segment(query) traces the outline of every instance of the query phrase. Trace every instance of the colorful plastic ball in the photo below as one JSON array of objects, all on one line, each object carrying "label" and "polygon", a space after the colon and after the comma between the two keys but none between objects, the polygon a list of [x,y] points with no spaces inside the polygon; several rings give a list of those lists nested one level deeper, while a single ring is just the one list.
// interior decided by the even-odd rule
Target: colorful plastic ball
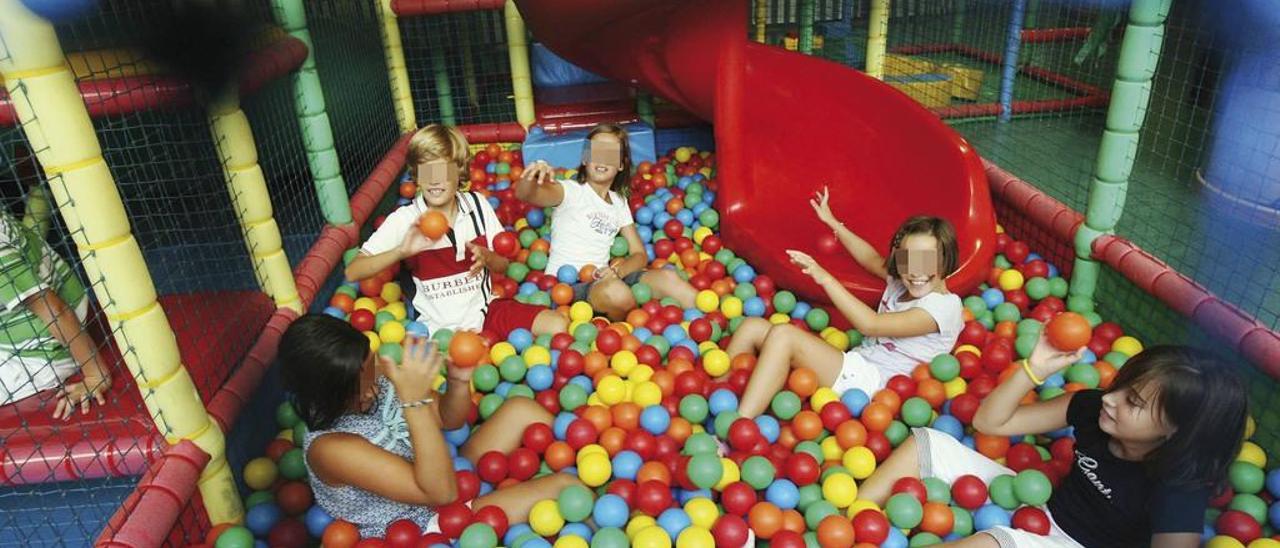
[{"label": "colorful plastic ball", "polygon": [[325,547],[348,548],[353,547],[359,541],[360,537],[358,529],[354,524],[341,520],[335,520],[325,530],[321,538],[321,542]]},{"label": "colorful plastic ball", "polygon": [[670,548],[672,545],[671,539],[667,532],[661,527],[656,525],[652,525],[641,529],[637,532],[632,540],[631,546],[635,548]]},{"label": "colorful plastic ball", "polygon": [[610,460],[606,454],[595,453],[588,455],[582,456],[578,464],[578,471],[579,477],[587,486],[596,487],[603,485],[609,480],[612,475],[612,465]]},{"label": "colorful plastic ball", "polygon": [[1255,494],[1261,491],[1265,483],[1266,478],[1262,469],[1250,463],[1241,461],[1236,461],[1231,464],[1228,471],[1229,480],[1233,489],[1238,493],[1242,493]]},{"label": "colorful plastic ball", "polygon": [[648,480],[637,485],[634,500],[637,509],[650,516],[657,516],[672,504],[672,493],[668,485],[656,480]]},{"label": "colorful plastic ball", "polygon": [[580,522],[589,517],[594,506],[594,498],[592,492],[584,486],[578,485],[572,485],[563,489],[557,499],[558,507],[561,517],[570,522]]},{"label": "colorful plastic ball", "polygon": [[232,526],[223,530],[217,537],[214,543],[215,548],[249,548],[254,546],[254,535],[248,528],[241,526]]},{"label": "colorful plastic ball", "polygon": [[270,531],[283,516],[281,509],[274,503],[269,502],[256,505],[248,509],[245,515],[245,526],[257,536],[261,537],[267,535]]},{"label": "colorful plastic ball", "polygon": [[714,501],[708,498],[700,497],[692,499],[685,503],[684,508],[694,526],[710,529],[720,516],[720,512]]},{"label": "colorful plastic ball", "polygon": [[1008,527],[1010,524],[1010,515],[1008,511],[994,504],[986,504],[978,509],[974,514],[974,530],[981,531],[996,527]]},{"label": "colorful plastic ball", "polygon": [[708,454],[697,454],[690,458],[686,470],[689,479],[697,487],[706,489],[714,486],[719,483],[725,471],[720,457],[714,453]]},{"label": "colorful plastic ball", "polygon": [[247,485],[254,490],[264,490],[269,488],[275,481],[278,475],[277,464],[267,457],[257,457],[246,464],[243,473],[243,477]]},{"label": "colorful plastic ball", "polygon": [[1013,481],[1014,494],[1022,503],[1033,506],[1039,506],[1045,504],[1049,499],[1052,493],[1052,484],[1044,473],[1034,469],[1028,469],[1018,472]]},{"label": "colorful plastic ball", "polygon": [[630,510],[625,500],[616,494],[605,494],[596,501],[591,516],[596,525],[603,528],[612,527],[624,527],[629,519]]},{"label": "colorful plastic ball", "polygon": [[923,506],[916,497],[908,493],[899,493],[890,497],[886,503],[885,510],[890,521],[895,527],[907,529],[913,528],[920,524],[923,517]]},{"label": "colorful plastic ball", "polygon": [[676,537],[693,523],[685,512],[679,508],[669,508],[661,513],[657,519],[658,526],[665,530],[670,537]]},{"label": "colorful plastic ball", "polygon": [[857,485],[852,476],[842,473],[837,473],[827,476],[822,483],[822,492],[824,499],[830,502],[838,508],[845,508],[852,504],[857,496]]},{"label": "colorful plastic ball", "polygon": [[879,545],[889,538],[891,525],[885,515],[877,510],[864,510],[854,515],[852,522],[855,530],[855,539],[860,542]]},{"label": "colorful plastic ball", "polygon": [[973,475],[962,475],[952,483],[951,490],[952,500],[961,507],[971,511],[979,508],[987,501],[987,486],[981,479]]},{"label": "colorful plastic ball", "polygon": [[312,536],[318,538],[323,535],[326,527],[333,522],[333,518],[319,505],[314,505],[305,512],[304,520],[308,533]]},{"label": "colorful plastic ball", "polygon": [[529,524],[533,531],[542,536],[552,536],[558,533],[565,524],[565,518],[560,514],[557,501],[549,499],[536,502],[529,513]]}]

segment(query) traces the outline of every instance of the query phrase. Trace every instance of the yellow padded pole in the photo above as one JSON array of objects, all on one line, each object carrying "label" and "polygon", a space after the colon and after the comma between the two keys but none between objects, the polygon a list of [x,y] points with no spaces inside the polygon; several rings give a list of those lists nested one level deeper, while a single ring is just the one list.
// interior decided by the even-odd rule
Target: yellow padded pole
[{"label": "yellow padded pole", "polygon": [[223,433],[208,415],[180,357],[177,342],[163,309],[157,303],[154,285],[127,218],[115,182],[103,158],[96,134],[52,25],[29,11],[19,0],[0,0],[0,72],[17,112],[19,123],[45,171],[57,208],[71,234],[96,297],[111,325],[113,334],[156,427],[170,443],[189,438],[212,457],[202,474],[199,487],[212,523],[240,521],[244,511],[225,457]]},{"label": "yellow padded pole", "polygon": [[755,21],[755,41],[762,44],[766,42],[768,12],[769,8],[769,0],[756,0]]},{"label": "yellow padded pole", "polygon": [[887,39],[890,5],[890,0],[872,0],[869,16],[869,33],[866,51],[866,73],[870,76],[883,80],[884,74],[884,60],[887,44]]},{"label": "yellow padded pole", "polygon": [[239,104],[238,91],[231,85],[222,95],[209,106],[209,124],[222,166],[228,190],[252,260],[255,273],[264,291],[273,298],[277,306],[290,308],[302,313],[301,303],[273,213],[264,175],[258,162],[255,139],[247,118]]},{"label": "yellow padded pole", "polygon": [[514,0],[507,0],[504,7],[505,27],[508,45],[508,51],[517,121],[522,126],[527,129],[536,122],[526,27]]},{"label": "yellow padded pole", "polygon": [[406,133],[413,131],[417,128],[416,117],[397,18],[391,7],[391,0],[374,0],[378,8],[378,12],[381,19],[381,33],[390,86],[400,131]]}]

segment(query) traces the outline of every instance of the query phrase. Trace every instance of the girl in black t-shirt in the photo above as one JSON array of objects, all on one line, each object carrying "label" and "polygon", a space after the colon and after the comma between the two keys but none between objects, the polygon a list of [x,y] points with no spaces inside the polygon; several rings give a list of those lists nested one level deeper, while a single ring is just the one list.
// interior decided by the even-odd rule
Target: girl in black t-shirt
[{"label": "girl in black t-shirt", "polygon": [[[1228,467],[1241,448],[1247,415],[1246,388],[1226,365],[1199,351],[1184,346],[1155,346],[1137,354],[1122,367],[1108,390],[1086,390],[1022,406],[1022,397],[1048,377],[1078,361],[1084,351],[1065,353],[1052,348],[1043,337],[1028,359],[1017,365],[1023,370],[1010,376],[983,401],[973,421],[976,429],[989,435],[1008,436],[1046,433],[1072,425],[1075,438],[1073,465],[1047,503],[1052,529],[1047,537],[1004,527],[990,528],[952,545],[968,547],[1084,546],[1093,547],[1198,547],[1208,500],[1225,483]],[[939,431],[919,427],[861,486],[860,497],[883,505],[895,481],[906,476],[937,477],[949,482],[968,473],[987,480],[1011,471]]]}]

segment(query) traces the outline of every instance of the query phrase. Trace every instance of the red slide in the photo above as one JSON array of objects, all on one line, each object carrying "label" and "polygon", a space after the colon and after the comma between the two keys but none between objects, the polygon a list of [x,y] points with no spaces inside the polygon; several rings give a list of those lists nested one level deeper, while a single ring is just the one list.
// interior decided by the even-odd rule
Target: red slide
[{"label": "red slide", "polygon": [[786,258],[787,248],[809,252],[864,302],[877,303],[885,283],[862,270],[842,249],[829,253],[819,252],[819,240],[831,232],[814,215],[808,202],[813,193],[828,184],[833,212],[851,229],[886,254],[894,228],[911,215],[927,214],[945,217],[957,227],[960,244],[960,269],[948,279],[953,292],[968,291],[986,279],[995,248],[995,221],[983,167],[974,149],[939,119],[904,94],[860,72],[838,64],[748,41],[747,0],[516,0],[532,34],[562,57],[598,74],[642,87],[713,123],[717,145],[719,192],[717,200],[725,243],[773,280],[813,301],[828,302],[822,290]]}]

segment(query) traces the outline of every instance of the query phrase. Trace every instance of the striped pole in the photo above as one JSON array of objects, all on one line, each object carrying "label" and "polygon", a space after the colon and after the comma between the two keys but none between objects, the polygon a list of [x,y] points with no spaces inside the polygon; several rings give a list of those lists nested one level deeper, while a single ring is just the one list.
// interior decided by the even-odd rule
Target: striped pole
[{"label": "striped pole", "polygon": [[527,130],[536,120],[529,60],[527,34],[524,22],[513,0],[507,0],[504,7],[505,25],[517,122]]},{"label": "striped pole", "polygon": [[887,38],[890,4],[890,0],[872,0],[869,16],[869,33],[866,53],[865,72],[870,76],[883,80],[884,74],[884,61],[887,44]]},{"label": "striped pole", "polygon": [[113,178],[105,162],[93,126],[52,25],[29,11],[19,0],[0,0],[0,68],[23,130],[43,168],[59,212],[72,237],[95,295],[107,318],[126,365],[157,428],[169,443],[190,440],[212,457],[200,475],[199,488],[211,523],[240,521],[244,511],[225,454],[225,441],[222,430],[211,420],[190,377],[182,363],[176,340],[163,308],[157,303],[155,287],[131,228]]},{"label": "striped pole", "polygon": [[239,104],[238,90],[233,84],[208,106],[208,120],[230,196],[245,239],[257,277],[263,290],[281,307],[288,307],[302,313],[301,305],[288,260],[283,250],[279,228],[273,216],[273,210],[262,169],[258,162],[255,139],[247,118]]},{"label": "striped pole", "polygon": [[320,208],[327,222],[332,225],[350,224],[352,220],[349,202],[337,152],[334,146],[334,137],[315,61],[314,49],[307,25],[305,9],[301,0],[273,0],[272,5],[276,21],[292,36],[307,45],[308,55],[302,66],[292,76],[294,109],[300,126],[309,167],[317,193]]}]

